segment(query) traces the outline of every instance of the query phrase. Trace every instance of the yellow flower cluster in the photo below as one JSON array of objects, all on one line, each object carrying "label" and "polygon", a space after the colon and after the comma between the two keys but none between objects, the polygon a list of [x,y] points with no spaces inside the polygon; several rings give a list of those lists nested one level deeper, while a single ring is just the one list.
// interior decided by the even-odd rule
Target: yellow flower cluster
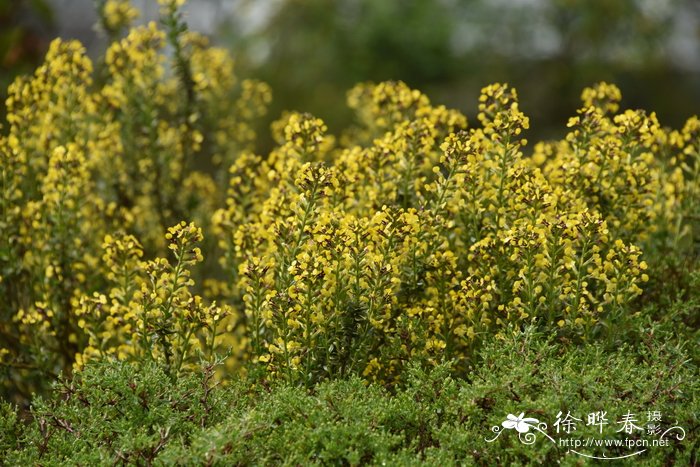
[{"label": "yellow flower cluster", "polygon": [[464,114],[431,103],[427,96],[401,82],[362,83],[348,93],[348,104],[357,114],[358,124],[334,138],[322,120],[306,113],[287,113],[271,127],[277,146],[266,155],[254,154],[254,121],[263,114],[272,96],[264,83],[237,80],[229,55],[186,29],[177,0],[162,1],[161,28],[154,23],[120,32],[135,16],[127,0],[107,0],[100,10],[112,40],[96,72],[79,42],[55,40],[36,74],[18,79],[9,89],[6,133],[0,139],[0,354],[9,374],[1,389],[15,396],[30,393],[50,374],[79,367],[92,358],[155,360],[174,376],[201,358],[212,359],[229,347],[229,367],[309,386],[326,377],[356,373],[383,383],[395,382],[410,359],[430,364],[453,359],[464,367],[486,336],[499,336],[507,326],[533,322],[556,328],[565,338],[584,340],[614,332],[615,325],[632,313],[647,276],[647,264],[670,249],[697,251],[700,213],[700,121],[693,116],[680,132],[662,127],[653,113],[620,109],[620,90],[604,82],[586,90],[564,140],[535,144],[531,156],[525,154],[528,119],[519,106],[515,89],[499,83],[484,87],[478,105],[479,127],[469,128]]},{"label": "yellow flower cluster", "polygon": [[120,33],[123,29],[128,28],[131,24],[139,15],[138,10],[132,6],[128,0],[102,0],[97,4],[100,11],[101,25],[108,34],[113,37]]},{"label": "yellow flower cluster", "polygon": [[430,105],[428,98],[400,83],[362,84],[348,95],[361,123],[337,141],[326,136],[324,124],[310,115],[291,114],[275,126],[281,145],[266,158],[249,155],[232,164],[228,206],[215,215],[221,246],[227,253],[222,262],[237,286],[231,292],[241,296],[246,325],[251,327],[249,357],[267,372],[305,385],[331,375],[359,371],[369,378],[391,383],[407,360],[418,358],[430,363],[452,358],[465,363],[485,335],[498,334],[505,324],[532,321],[552,324],[572,338],[586,339],[607,332],[628,313],[648,277],[640,248],[667,223],[665,205],[680,202],[684,179],[673,175],[675,162],[668,160],[658,141],[682,141],[640,110],[618,113],[619,89],[604,83],[583,92],[584,106],[570,122],[571,132],[563,142],[537,144],[533,157],[523,156],[528,118],[520,111],[515,90],[499,83],[484,88],[479,103],[481,128],[466,130],[466,118]]},{"label": "yellow flower cluster", "polygon": [[[111,41],[102,59],[94,65],[79,42],[56,39],[50,46],[43,64],[30,76],[19,77],[8,89],[7,120],[0,138],[0,346],[9,377],[0,382],[0,389],[13,397],[24,397],[51,381],[46,375],[55,375],[96,356],[143,357],[144,338],[155,345],[151,355],[168,363],[173,371],[192,363],[193,348],[211,356],[211,335],[220,333],[211,326],[227,313],[185,290],[184,282],[190,268],[201,278],[200,255],[183,256],[178,272],[161,261],[156,269],[134,261],[144,250],[146,259],[165,254],[173,244],[165,238],[168,227],[186,218],[209,230],[212,212],[223,205],[228,181],[224,173],[217,179],[202,168],[231,164],[256,139],[252,127],[270,100],[269,87],[252,81],[239,82],[233,73],[232,60],[223,50],[210,47],[205,39],[187,30],[176,7],[182,2],[169,2],[161,22],[125,30],[137,13],[128,0],[109,0],[98,3],[98,12]],[[186,311],[189,322],[167,321],[156,299],[166,293],[171,294],[174,316]],[[138,310],[149,305],[149,315],[162,329],[146,329]],[[197,332],[175,338],[168,326],[184,330],[198,323]],[[165,47],[177,43],[180,50],[175,56],[166,54]],[[147,295],[142,289],[150,276],[155,281]],[[211,250],[216,242],[213,238],[200,248]],[[149,300],[155,292],[152,305],[139,300],[139,294]]]},{"label": "yellow flower cluster", "polygon": [[538,156],[542,170],[547,176],[570,188],[568,196],[573,202],[577,199],[599,212],[608,223],[612,233],[628,241],[645,241],[656,228],[655,218],[664,213],[664,206],[658,196],[661,180],[661,161],[655,159],[654,152],[657,148],[657,141],[665,135],[654,114],[647,115],[642,111],[627,110],[619,114],[611,114],[619,107],[620,91],[614,86],[602,83],[596,87],[585,91],[582,96],[584,103],[577,116],[570,119],[568,125],[571,130],[564,141],[553,148],[540,145],[535,152],[549,152],[553,157]]},{"label": "yellow flower cluster", "polygon": [[169,229],[165,237],[176,261],[174,265],[162,258],[142,262],[143,251],[134,236],[122,234],[105,237],[103,258],[109,289],[107,296],[96,292],[91,296],[83,295],[73,313],[79,318],[78,324],[89,337],[88,345],[76,358],[76,367],[80,368],[90,358],[112,356],[120,359],[151,360],[160,362],[169,373],[176,374],[192,362],[195,357],[215,358],[221,342],[220,335],[224,330],[221,325],[230,312],[227,306],[219,307],[214,303],[207,305],[200,296],[192,294],[191,289],[195,284],[190,269],[204,260],[198,245],[203,241],[202,231],[193,224],[183,222]]}]

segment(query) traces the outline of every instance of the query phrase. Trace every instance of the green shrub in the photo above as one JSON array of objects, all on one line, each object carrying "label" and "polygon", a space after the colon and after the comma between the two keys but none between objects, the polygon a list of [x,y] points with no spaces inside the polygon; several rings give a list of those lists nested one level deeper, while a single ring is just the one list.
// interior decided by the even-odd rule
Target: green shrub
[{"label": "green shrub", "polygon": [[[663,413],[663,426],[678,425],[686,429],[687,439],[652,449],[635,458],[646,465],[672,464],[691,465],[696,461],[698,416],[699,412],[697,367],[689,361],[681,344],[653,341],[636,349],[626,345],[610,353],[598,344],[563,353],[556,342],[528,330],[508,333],[504,340],[492,340],[480,354],[480,363],[463,379],[452,378],[447,364],[427,371],[411,364],[406,387],[393,392],[355,378],[325,382],[310,390],[284,385],[250,387],[239,383],[226,387],[211,386],[211,367],[174,381],[155,364],[140,366],[107,360],[89,365],[74,381],[58,384],[49,399],[35,401],[29,425],[19,430],[14,412],[3,411],[2,456],[11,464],[69,464],[292,465],[358,465],[363,464],[416,465],[556,463],[577,464],[584,460],[541,437],[532,447],[520,442],[515,430],[505,431],[493,444],[491,427],[504,421],[507,414],[525,413],[548,423],[550,435],[555,436],[552,424],[559,410],[579,415],[605,409],[612,425],[627,410],[640,415],[651,409]],[[580,426],[575,436],[591,435],[590,427]],[[607,456],[624,455],[630,451],[609,449]]]}]

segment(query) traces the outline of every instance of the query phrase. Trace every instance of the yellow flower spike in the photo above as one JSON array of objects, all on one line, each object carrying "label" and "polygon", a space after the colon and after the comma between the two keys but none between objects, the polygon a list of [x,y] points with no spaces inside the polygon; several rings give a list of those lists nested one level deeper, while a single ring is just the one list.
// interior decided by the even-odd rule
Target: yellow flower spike
[{"label": "yellow flower spike", "polygon": [[101,12],[103,27],[111,34],[115,34],[124,28],[129,27],[132,22],[139,16],[139,11],[131,5],[130,1],[126,0],[107,0],[103,5]]}]

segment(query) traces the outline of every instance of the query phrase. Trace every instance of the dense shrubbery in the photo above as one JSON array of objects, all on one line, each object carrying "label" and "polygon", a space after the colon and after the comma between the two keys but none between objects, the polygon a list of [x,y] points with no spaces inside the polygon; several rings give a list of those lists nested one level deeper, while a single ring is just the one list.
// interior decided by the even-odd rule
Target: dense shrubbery
[{"label": "dense shrubbery", "polygon": [[[96,72],[79,42],[53,41],[43,66],[32,76],[19,79],[9,88],[7,134],[0,139],[2,162],[2,222],[0,226],[1,328],[3,360],[8,373],[2,388],[8,395],[28,395],[53,375],[98,355],[141,358],[146,354],[176,368],[184,365],[195,349],[211,355],[215,326],[227,312],[190,293],[190,269],[203,260],[195,243],[203,241],[200,229],[177,224],[185,218],[208,230],[212,212],[224,201],[225,185],[197,167],[228,167],[253,140],[249,122],[263,111],[270,95],[267,86],[251,81],[239,82],[232,73],[232,62],[223,50],[210,48],[204,38],[187,31],[174,3],[163,6],[163,31],[154,24],[136,28],[111,44]],[[104,11],[113,29],[134,15],[119,13],[128,2],[107,2]],[[164,260],[142,261],[163,254],[169,249],[175,253],[174,265]],[[163,51],[167,44],[175,51],[169,61]]]},{"label": "dense shrubbery", "polygon": [[[406,387],[392,394],[375,385],[367,387],[359,378],[322,383],[309,393],[287,385],[251,390],[239,383],[227,388],[210,388],[211,367],[182,378],[175,387],[161,368],[150,363],[140,368],[115,361],[91,365],[74,380],[56,386],[56,399],[35,401],[32,423],[24,427],[7,408],[3,413],[0,455],[11,464],[63,463],[100,465],[113,463],[203,465],[306,465],[311,463],[341,465],[378,464],[397,465],[510,464],[562,462],[576,466],[581,457],[565,456],[566,450],[544,441],[531,446],[521,443],[515,434],[502,436],[496,443],[489,443],[491,425],[499,425],[505,414],[525,411],[545,419],[563,409],[584,412],[614,407],[643,414],[650,404],[683,427],[698,427],[698,383],[692,369],[683,364],[683,354],[675,344],[639,353],[626,346],[609,355],[598,345],[587,346],[581,353],[559,353],[557,346],[528,331],[509,335],[503,342],[486,346],[480,364],[466,380],[451,379],[449,367],[441,366],[427,373],[413,366],[407,373]],[[650,452],[638,461],[646,465],[693,465],[698,445],[686,440]],[[626,454],[625,449],[607,449],[607,456]],[[579,437],[593,433],[588,427],[579,429]],[[680,409],[679,400],[686,402]]]},{"label": "dense shrubbery", "polygon": [[[162,2],[162,30],[154,24],[120,33],[134,15],[125,1],[108,1],[102,6],[103,25],[114,39],[95,72],[80,43],[55,40],[38,71],[10,87],[6,135],[1,136],[0,303],[0,346],[4,396],[17,403],[46,388],[57,374],[78,371],[46,401],[36,400],[28,428],[22,428],[6,406],[2,449],[28,448],[13,454],[19,462],[66,455],[106,461],[205,458],[210,448],[245,463],[243,445],[270,462],[281,442],[301,441],[288,460],[303,462],[314,452],[351,462],[405,460],[417,453],[429,459],[492,455],[471,445],[487,414],[469,413],[480,396],[498,415],[510,409],[505,396],[531,401],[542,410],[567,405],[567,397],[616,402],[626,394],[664,404],[697,402],[682,352],[649,336],[662,322],[666,337],[672,321],[685,338],[697,339],[697,262],[700,195],[700,120],[692,117],[680,132],[662,127],[652,112],[619,110],[620,90],[604,82],[583,91],[581,106],[562,141],[537,143],[530,158],[523,153],[528,122],[511,87],[497,84],[484,88],[479,103],[479,127],[469,127],[462,113],[431,104],[426,96],[398,82],[360,84],[347,95],[359,123],[336,137],[329,135],[323,122],[308,114],[288,113],[271,128],[279,145],[267,156],[253,154],[252,120],[264,113],[271,94],[263,83],[236,80],[229,56],[186,29],[175,1]],[[289,388],[301,387],[336,396],[343,408],[365,397],[378,404],[347,428],[313,397]],[[552,336],[558,344],[540,354],[497,351],[495,342],[510,342],[524,326]],[[292,413],[289,428],[257,436],[251,417],[265,426],[288,423],[272,415],[286,404],[319,419],[305,428]],[[595,382],[597,395],[537,394],[533,388],[553,384],[549,379]],[[287,385],[258,401],[242,389],[211,389],[215,381],[243,381],[255,387]],[[424,403],[416,394],[449,374],[470,382],[446,380],[435,400]],[[650,349],[606,357],[601,349],[624,345],[648,341]],[[511,396],[490,394],[512,370]],[[399,392],[392,400],[375,385],[364,389],[357,377]],[[499,455],[522,461],[529,452],[514,448]],[[698,428],[692,407],[685,407],[682,420]],[[325,434],[317,431],[329,416],[337,426]],[[662,279],[672,272],[681,284],[670,288]],[[416,379],[416,368],[441,368]],[[362,420],[379,425],[365,434]],[[689,459],[681,448],[668,455]],[[434,418],[436,408],[455,412]],[[637,387],[630,377],[650,378]],[[301,445],[315,439],[333,445]],[[666,378],[663,389],[650,380]],[[318,384],[337,377],[346,382]],[[196,425],[206,431],[188,435]]]}]

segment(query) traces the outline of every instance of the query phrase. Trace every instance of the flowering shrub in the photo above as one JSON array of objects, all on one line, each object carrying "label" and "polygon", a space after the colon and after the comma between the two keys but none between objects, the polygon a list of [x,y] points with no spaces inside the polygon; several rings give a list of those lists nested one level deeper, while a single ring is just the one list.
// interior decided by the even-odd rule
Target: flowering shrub
[{"label": "flowering shrub", "polygon": [[[227,312],[191,294],[190,268],[201,262],[201,254],[191,255],[188,249],[203,241],[199,228],[178,226],[171,233],[166,230],[185,218],[208,230],[212,211],[222,201],[226,181],[210,176],[206,167],[228,167],[253,140],[252,121],[264,112],[271,93],[266,85],[252,81],[239,82],[232,72],[232,61],[226,52],[209,46],[206,39],[187,30],[174,2],[164,2],[161,28],[154,23],[119,33],[136,14],[125,1],[109,0],[102,5],[103,23],[113,39],[96,70],[79,42],[56,39],[51,45],[43,65],[31,76],[20,78],[9,89],[6,132],[0,139],[2,217],[0,221],[0,350],[8,378],[3,380],[4,391],[25,396],[45,382],[46,374],[56,374],[97,355],[153,357],[176,367],[186,364],[197,340],[207,355],[213,351],[211,339],[202,337],[202,326],[216,322]],[[175,267],[163,259],[140,261],[143,250],[146,258],[165,255],[168,248],[175,251]],[[166,59],[165,44],[176,52]]]},{"label": "flowering shrub", "polygon": [[426,96],[400,82],[364,83],[351,90],[347,100],[359,123],[335,138],[318,117],[290,112],[272,126],[277,145],[267,156],[254,154],[254,120],[263,114],[271,92],[264,83],[236,80],[229,55],[186,29],[176,1],[162,1],[162,21],[125,31],[136,14],[124,0],[109,0],[101,3],[102,25],[113,39],[96,71],[79,42],[55,40],[35,75],[18,79],[9,90],[6,134],[0,137],[1,176],[0,263],[0,353],[7,376],[3,389],[11,395],[26,395],[40,387],[47,375],[78,368],[91,359],[109,358],[154,362],[174,378],[199,358],[213,361],[225,355],[229,371],[244,369],[252,375],[309,386],[324,378],[356,374],[387,384],[399,381],[408,360],[430,365],[452,360],[463,370],[487,335],[502,337],[505,324],[553,326],[565,340],[584,341],[611,334],[629,317],[648,277],[647,264],[669,248],[695,254],[698,250],[700,121],[693,116],[680,132],[663,128],[652,113],[619,109],[620,90],[604,82],[582,92],[583,106],[569,122],[564,140],[535,144],[531,157],[524,154],[529,120],[519,107],[515,89],[499,83],[482,89],[476,128],[458,111],[431,104]]},{"label": "flowering shrub", "polygon": [[322,122],[308,115],[290,115],[279,147],[265,160],[252,157],[235,166],[227,208],[215,214],[215,225],[227,253],[223,262],[242,299],[249,331],[251,360],[290,380],[311,383],[321,377],[360,371],[371,380],[392,381],[400,374],[403,362],[417,358],[433,364],[444,359],[466,360],[485,334],[495,333],[506,323],[536,320],[556,325],[573,337],[588,339],[622,317],[648,277],[638,244],[669,221],[668,203],[677,203],[680,192],[659,189],[662,181],[674,180],[654,158],[655,143],[666,135],[653,116],[627,112],[611,119],[607,114],[616,104],[617,89],[605,83],[584,92],[584,107],[570,123],[572,131],[563,142],[539,145],[533,158],[522,156],[528,119],[519,109],[515,91],[504,85],[487,86],[480,95],[480,128],[467,130],[465,116],[430,105],[428,98],[398,82],[358,86],[350,94],[350,104],[358,110],[361,126],[350,131],[337,143],[327,136]]}]

